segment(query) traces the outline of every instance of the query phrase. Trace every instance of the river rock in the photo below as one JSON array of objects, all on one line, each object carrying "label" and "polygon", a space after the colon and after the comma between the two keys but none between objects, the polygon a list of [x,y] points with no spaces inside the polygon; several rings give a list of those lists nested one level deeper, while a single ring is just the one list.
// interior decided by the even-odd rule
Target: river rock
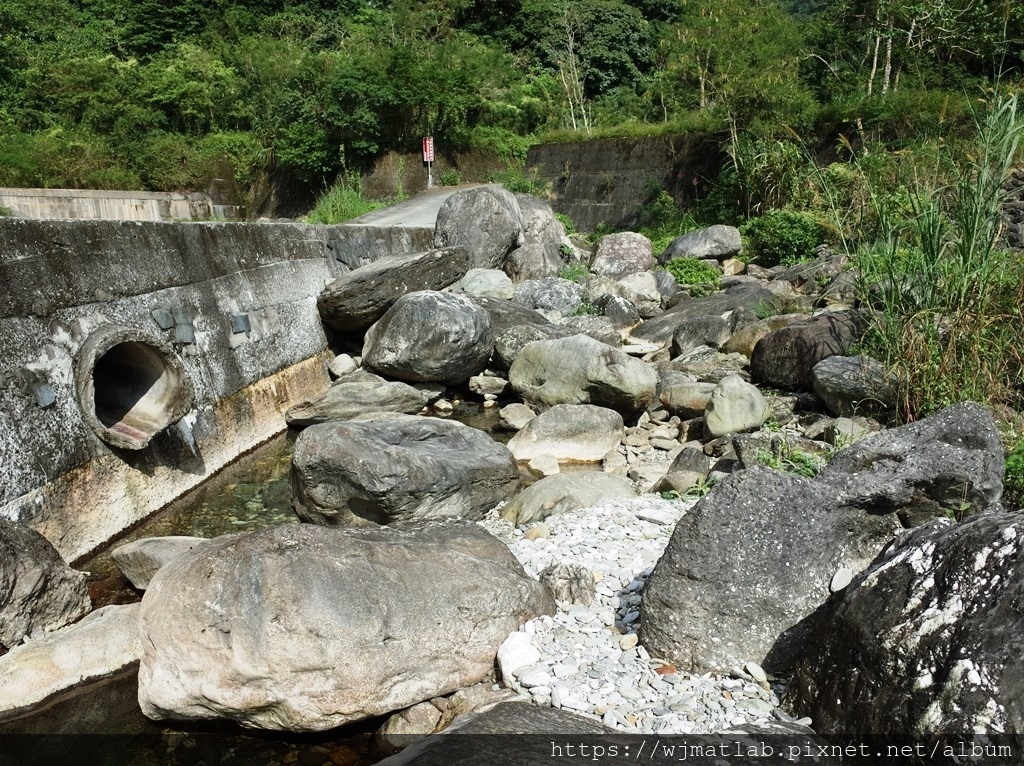
[{"label": "river rock", "polygon": [[348,420],[368,412],[394,412],[416,414],[428,403],[428,396],[418,389],[401,382],[388,382],[381,379],[377,381],[336,382],[325,392],[316,398],[293,406],[286,411],[285,418],[290,427],[300,428],[315,424],[339,420]]},{"label": "river rock", "polygon": [[451,292],[485,296],[509,300],[513,298],[515,292],[512,281],[505,272],[497,269],[474,268],[469,270],[460,280],[449,288]]},{"label": "river rock", "polygon": [[607,408],[590,405],[563,404],[555,406],[532,419],[508,442],[508,448],[517,461],[526,461],[543,454],[553,455],[559,462],[578,463],[600,462],[606,453],[618,447],[623,435],[623,420],[620,414]]},{"label": "river rock", "polygon": [[578,471],[563,473],[541,479],[510,500],[501,510],[501,517],[519,526],[544,519],[549,516],[595,505],[604,500],[634,496],[638,493],[627,479],[611,474],[595,471]]},{"label": "river rock", "polygon": [[550,205],[542,199],[530,194],[518,193],[514,195],[519,205],[522,220],[523,238],[525,245],[539,244],[552,244],[559,245],[566,234],[565,226],[556,216]]},{"label": "river rock", "polygon": [[686,318],[721,315],[743,306],[756,314],[774,306],[776,299],[770,291],[760,284],[741,283],[704,297],[681,300],[657,317],[648,320],[633,330],[632,337],[639,341],[658,344],[664,347],[668,346],[676,329]]},{"label": "river rock", "polygon": [[14,648],[0,659],[0,722],[29,711],[37,710],[45,703],[130,670],[139,660],[142,654],[138,628],[139,604],[107,606],[94,611],[77,623]]},{"label": "river rock", "polygon": [[292,525],[217,538],[169,564],[156,575],[142,601],[140,621],[144,652],[139,672],[139,701],[145,715],[155,719],[228,719],[253,728],[294,731],[320,731],[407,707],[481,681],[491,673],[499,644],[525,620],[555,611],[548,589],[526,575],[506,546],[474,523],[455,521],[353,529]]},{"label": "river rock", "polygon": [[520,481],[513,456],[505,446],[492,440],[487,434],[454,421],[412,417],[405,419],[336,422],[310,426],[296,439],[291,476],[293,508],[302,520],[324,525],[383,524],[414,519],[439,519],[449,517],[480,519],[484,512],[515,492]]},{"label": "river rock", "polygon": [[750,359],[754,349],[761,339],[770,333],[796,323],[808,320],[808,314],[780,314],[753,322],[737,328],[721,348],[727,353],[738,353]]},{"label": "river rock", "polygon": [[464,248],[444,248],[420,253],[392,255],[353,270],[330,283],[319,297],[317,305],[324,322],[333,328],[345,332],[366,328],[381,318],[400,296],[422,290],[439,290],[456,282],[465,275],[469,267],[470,253]]},{"label": "river rock", "polygon": [[770,415],[770,409],[766,399],[755,386],[745,381],[739,375],[729,375],[722,379],[711,393],[704,414],[705,425],[713,438],[729,433],[752,431],[760,428]]},{"label": "river rock", "polygon": [[811,373],[812,389],[834,415],[850,417],[856,414],[892,412],[896,406],[898,389],[895,376],[878,361],[866,355],[842,356],[827,357],[813,366]]},{"label": "river rock", "polygon": [[652,251],[652,243],[646,236],[632,232],[622,232],[604,236],[598,241],[594,257],[590,265],[591,271],[615,279],[619,279],[629,274],[646,271],[654,268],[657,264]]},{"label": "river rock", "polygon": [[580,307],[583,300],[584,288],[577,283],[557,277],[526,280],[515,286],[514,300],[519,303],[532,309],[555,312],[567,316]]},{"label": "river rock", "polygon": [[721,261],[740,253],[742,248],[740,232],[736,227],[725,225],[715,225],[689,232],[673,239],[658,259],[659,263],[663,264],[675,258],[715,259]]},{"label": "river rock", "polygon": [[549,242],[544,244],[527,244],[512,251],[507,257],[504,264],[504,270],[514,283],[518,283],[529,280],[556,277],[567,267],[561,256],[560,245],[556,242]]},{"label": "river rock", "polygon": [[621,335],[610,318],[603,316],[587,314],[564,317],[558,320],[558,326],[568,331],[571,335],[582,334],[607,345],[615,347],[621,343]]},{"label": "river rock", "polygon": [[435,225],[434,246],[438,248],[465,247],[470,253],[469,268],[502,268],[504,260],[510,251],[524,243],[521,209],[514,195],[502,187],[493,185],[458,191],[447,198],[439,210]]},{"label": "river rock", "polygon": [[187,536],[164,536],[143,538],[118,546],[111,551],[111,557],[120,570],[136,589],[145,590],[155,573],[163,566],[199,545],[206,542],[206,538]]},{"label": "river rock", "polygon": [[466,296],[432,291],[421,291],[402,296],[367,333],[362,350],[363,364],[385,375],[415,382],[437,382],[454,385],[464,382],[485,368],[494,348],[494,333],[488,313]]},{"label": "river rock", "polygon": [[786,391],[806,391],[811,389],[812,381],[811,370],[820,361],[831,356],[844,354],[859,337],[861,322],[853,312],[836,312],[823,314],[803,322],[789,325],[766,335],[757,342],[750,357],[750,372],[752,380]]},{"label": "river rock", "polygon": [[663,406],[671,413],[685,419],[702,417],[713,392],[718,384],[695,381],[672,381],[661,389],[659,399]]},{"label": "river rock", "polygon": [[[942,518],[905,534],[823,607],[796,667],[786,699],[788,708],[813,717],[816,730],[836,742],[864,742],[873,750],[895,743],[923,744],[930,754],[935,743],[951,746],[989,745],[992,749],[978,751],[984,764],[1018,764],[1024,721],[1021,691],[1024,680],[1024,637],[1019,629],[1024,598],[1024,512],[979,515],[958,524]],[[941,748],[935,763],[959,763]],[[998,756],[997,746],[1009,747],[1009,754]]]},{"label": "river rock", "polygon": [[609,346],[584,335],[576,335],[567,338],[529,343],[519,353],[509,371],[509,379],[513,387],[528,403],[541,408],[548,408],[560,404],[592,404],[615,410],[626,418],[635,416],[654,398],[658,375],[649,365]]},{"label": "river rock", "polygon": [[37,631],[51,631],[74,622],[89,611],[91,604],[85,579],[85,573],[76,571],[67,566],[52,544],[41,534],[24,525],[0,518],[0,646],[13,647]]},{"label": "river rock", "polygon": [[653,655],[673,660],[679,666],[699,672],[722,672],[751,660],[772,672],[785,670],[804,647],[811,625],[807,618],[829,597],[832,578],[841,569],[859,573],[904,527],[953,514],[997,508],[1003,464],[1002,448],[993,419],[979,404],[964,403],[912,424],[873,435],[838,453],[814,480],[755,466],[723,478],[679,523],[644,592],[641,641]]}]

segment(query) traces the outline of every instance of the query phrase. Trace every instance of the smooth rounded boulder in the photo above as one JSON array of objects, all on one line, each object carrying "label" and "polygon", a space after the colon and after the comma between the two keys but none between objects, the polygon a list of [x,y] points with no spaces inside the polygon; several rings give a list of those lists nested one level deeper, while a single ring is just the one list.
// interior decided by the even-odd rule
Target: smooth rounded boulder
[{"label": "smooth rounded boulder", "polygon": [[517,525],[521,525],[542,520],[550,516],[590,507],[611,499],[634,497],[638,493],[629,481],[622,477],[597,471],[578,471],[548,476],[539,480],[511,500],[501,509],[501,517]]},{"label": "smooth rounded boulder", "polygon": [[365,421],[350,421],[319,424],[305,429],[296,440],[291,469],[292,503],[296,514],[305,521],[326,525],[388,524],[398,521],[453,518],[480,519],[486,511],[515,492],[521,479],[510,451],[485,433],[451,420],[410,417]]},{"label": "smooth rounded boulder", "polygon": [[606,454],[620,445],[625,430],[621,414],[607,408],[590,405],[578,405],[566,404],[555,406],[530,420],[508,443],[508,448],[517,461],[527,461],[542,455],[551,455],[560,462],[573,463],[599,463]]},{"label": "smooth rounded boulder", "polygon": [[285,419],[289,426],[297,428],[335,420],[348,420],[369,412],[394,412],[412,414],[418,413],[427,403],[428,396],[412,386],[399,382],[389,382],[382,380],[376,381],[370,380],[346,381],[337,382],[321,395],[311,400],[297,404],[285,411]]},{"label": "smooth rounded boulder", "polygon": [[341,529],[299,524],[216,538],[160,569],[143,598],[139,623],[144,650],[139,673],[139,704],[148,718],[196,720],[225,719],[253,728],[302,732],[321,731],[404,708],[482,681],[492,672],[498,646],[526,620],[555,611],[546,587],[528,577],[506,546],[473,522],[457,522],[410,524],[400,529],[384,527]]},{"label": "smooth rounded boulder", "polygon": [[459,191],[448,197],[439,210],[435,225],[434,244],[435,248],[464,247],[470,253],[469,268],[502,268],[505,259],[509,252],[524,243],[522,213],[516,197],[501,186],[492,185]]},{"label": "smooth rounded boulder", "polygon": [[454,385],[464,382],[484,369],[493,351],[494,333],[488,312],[466,295],[431,291],[419,291],[402,296],[367,333],[362,350],[363,364],[383,375],[413,382],[436,382]]},{"label": "smooth rounded boulder", "polygon": [[570,337],[529,343],[517,355],[509,370],[509,379],[513,387],[527,403],[545,409],[560,404],[591,404],[615,410],[625,418],[633,417],[646,407],[654,397],[658,379],[657,374],[652,367],[606,344],[584,335],[575,335]]}]

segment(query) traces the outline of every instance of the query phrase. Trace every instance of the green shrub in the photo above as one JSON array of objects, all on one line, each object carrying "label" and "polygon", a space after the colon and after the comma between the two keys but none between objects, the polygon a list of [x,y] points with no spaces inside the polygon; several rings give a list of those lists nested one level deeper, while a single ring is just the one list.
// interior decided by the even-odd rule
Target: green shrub
[{"label": "green shrub", "polygon": [[1008,509],[1015,510],[1024,507],[1024,438],[1019,438],[1007,451],[1003,484],[1004,489],[1003,502]]},{"label": "green shrub", "polygon": [[458,171],[453,168],[449,168],[440,172],[438,179],[438,184],[442,186],[458,186],[460,183],[460,177]]},{"label": "green shrub", "polygon": [[343,178],[338,180],[334,186],[319,198],[313,209],[307,216],[307,222],[317,224],[336,224],[357,218],[385,205],[385,203],[369,200],[364,197],[357,178]]},{"label": "green shrub", "polygon": [[900,415],[911,421],[965,399],[1022,408],[1024,397],[1020,382],[1024,374],[1024,264],[1019,256],[1003,248],[1001,210],[1005,195],[1005,183],[1016,163],[1024,128],[1016,97],[998,99],[977,116],[978,136],[972,157],[958,169],[953,183],[918,183],[909,193],[912,212],[892,214],[878,195],[873,198],[882,233],[877,240],[862,244],[854,254],[859,277],[859,292],[866,309],[867,329],[862,343],[864,350],[890,367],[899,381]]},{"label": "green shrub", "polygon": [[574,282],[579,283],[588,275],[589,271],[587,267],[581,263],[577,263],[560,270],[559,277]]},{"label": "green shrub", "polygon": [[523,170],[516,168],[489,174],[488,181],[492,183],[501,183],[509,192],[532,194],[536,196],[544,196],[548,186],[540,180],[535,170],[528,175]]},{"label": "green shrub", "polygon": [[713,266],[699,259],[680,257],[669,260],[665,265],[665,269],[681,286],[693,287],[697,286],[707,288],[707,293],[718,289],[720,282],[720,272]]},{"label": "green shrub", "polygon": [[560,222],[561,222],[565,230],[566,235],[570,235],[576,232],[574,223],[568,215],[555,212],[555,218]]},{"label": "green shrub", "polygon": [[759,464],[772,469],[794,474],[808,478],[814,478],[824,465],[825,461],[821,458],[791,447],[787,443],[779,453],[766,449],[758,451],[755,456],[755,461]]},{"label": "green shrub", "polygon": [[809,213],[790,210],[773,210],[757,218],[752,219],[740,228],[744,236],[746,248],[755,257],[758,264],[768,268],[781,264],[791,264],[812,258],[815,250],[823,241],[823,228],[817,219]]}]

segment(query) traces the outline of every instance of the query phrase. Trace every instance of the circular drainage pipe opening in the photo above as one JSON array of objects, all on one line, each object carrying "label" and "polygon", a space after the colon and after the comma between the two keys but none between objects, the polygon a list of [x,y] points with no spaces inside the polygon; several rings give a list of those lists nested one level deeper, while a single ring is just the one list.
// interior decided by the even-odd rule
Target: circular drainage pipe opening
[{"label": "circular drainage pipe opening", "polygon": [[79,361],[76,380],[80,406],[88,423],[102,440],[112,446],[135,450],[144,449],[153,437],[181,418],[192,407],[192,393],[182,363],[175,353],[161,342],[130,329],[107,325],[94,332],[83,347]]}]

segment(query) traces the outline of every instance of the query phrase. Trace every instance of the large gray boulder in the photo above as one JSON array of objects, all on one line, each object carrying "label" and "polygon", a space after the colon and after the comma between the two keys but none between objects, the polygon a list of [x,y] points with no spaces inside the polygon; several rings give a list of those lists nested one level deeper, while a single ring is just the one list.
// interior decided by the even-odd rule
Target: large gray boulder
[{"label": "large gray boulder", "polygon": [[984,764],[1018,764],[1024,743],[1024,634],[1021,629],[1021,605],[1024,601],[1024,512],[981,515],[958,524],[941,519],[905,534],[822,608],[794,672],[785,702],[789,708],[813,717],[816,730],[837,743],[865,743],[874,751],[896,742],[923,746],[928,754],[941,744],[932,763],[959,763],[960,747],[987,746],[976,753]]},{"label": "large gray boulder", "polygon": [[509,370],[509,379],[514,389],[527,402],[540,408],[548,408],[558,404],[591,404],[615,410],[626,418],[634,416],[646,407],[654,397],[658,378],[653,368],[621,351],[584,335],[576,335],[566,338],[529,343],[520,352]]},{"label": "large gray boulder", "polygon": [[763,425],[770,415],[770,408],[766,399],[757,388],[737,375],[730,375],[723,378],[711,392],[704,414],[705,423],[709,433],[715,438],[729,433],[736,433],[757,430]]},{"label": "large gray boulder", "polygon": [[568,315],[579,308],[583,301],[584,289],[581,285],[559,277],[525,280],[514,287],[514,301],[535,310],[552,311],[564,315]]},{"label": "large gray boulder", "polygon": [[652,243],[645,235],[632,232],[622,232],[602,237],[598,242],[590,267],[593,272],[615,279],[619,279],[629,274],[646,271],[654,268],[657,264],[652,251]]},{"label": "large gray boulder", "polygon": [[555,611],[551,596],[541,584],[527,577],[506,546],[473,522],[433,523],[391,527],[343,529],[293,525],[217,538],[164,567],[153,580],[142,602],[140,622],[144,652],[139,672],[139,702],[145,715],[157,719],[229,719],[248,727],[301,732],[320,731],[398,710],[479,682],[491,674],[498,645],[524,621]]},{"label": "large gray boulder", "polygon": [[854,312],[835,312],[820,315],[803,322],[788,325],[761,338],[754,347],[750,359],[750,374],[754,381],[787,391],[809,391],[812,386],[811,369],[823,359],[837,355],[843,355],[859,338],[862,322]]},{"label": "large gray boulder", "polygon": [[851,356],[831,356],[820,361],[810,370],[813,391],[826,405],[832,414],[844,417],[851,417],[857,414],[891,413],[895,411],[898,393],[897,379],[882,363],[866,355]]},{"label": "large gray boulder", "polygon": [[561,255],[560,246],[556,241],[542,244],[527,244],[512,251],[505,260],[504,270],[514,283],[522,282],[527,280],[551,277],[557,277],[567,266]]},{"label": "large gray boulder", "polygon": [[362,351],[364,365],[386,376],[417,382],[437,382],[455,385],[464,382],[485,368],[493,350],[494,334],[488,313],[467,296],[433,291],[421,291],[402,296],[367,333]]},{"label": "large gray boulder", "polygon": [[538,325],[532,324],[526,324],[508,328],[496,335],[493,360],[498,367],[505,370],[509,370],[522,349],[532,342],[567,337],[577,334],[573,329],[553,324]]},{"label": "large gray boulder", "polygon": [[474,268],[469,270],[463,278],[449,288],[451,292],[505,299],[512,299],[514,295],[514,289],[512,281],[504,271],[493,269]]},{"label": "large gray boulder", "polygon": [[469,268],[502,268],[504,259],[512,249],[524,244],[522,213],[518,202],[513,194],[499,186],[486,186],[456,192],[446,199],[438,213],[435,226],[434,246],[438,248],[453,247],[465,247],[470,253]]},{"label": "large gray boulder", "polygon": [[396,300],[403,295],[422,290],[439,290],[456,282],[464,276],[469,268],[470,254],[465,248],[444,248],[420,253],[393,255],[355,269],[330,283],[318,297],[318,307],[322,320],[332,328],[345,332],[363,329],[380,319]]},{"label": "large gray boulder", "polygon": [[1001,498],[1005,459],[1000,431],[990,411],[979,403],[963,402],[916,422],[870,435],[838,453],[818,476],[821,481],[840,483],[871,478],[859,491],[860,504],[873,512],[896,512],[905,526],[913,526],[931,518],[953,512],[960,516],[975,514],[994,508]]},{"label": "large gray boulder", "polygon": [[521,212],[524,245],[553,243],[558,245],[566,235],[566,229],[549,204],[540,198],[530,194],[518,193],[514,195]]},{"label": "large gray boulder", "polygon": [[520,477],[512,455],[505,446],[492,440],[487,434],[454,421],[413,417],[398,419],[337,422],[315,425],[304,430],[296,440],[292,463],[291,483],[293,508],[302,520],[324,525],[383,524],[414,519],[481,518],[486,511],[516,491]]},{"label": "large gray boulder", "polygon": [[88,612],[91,606],[84,573],[76,571],[67,566],[52,544],[38,532],[24,525],[0,518],[0,646],[12,647],[37,631],[52,631],[74,622]]},{"label": "large gray boulder", "polygon": [[804,646],[810,627],[806,618],[826,600],[837,572],[858,573],[905,527],[953,514],[968,514],[993,507],[999,498],[1003,462],[998,430],[989,414],[977,404],[962,404],[919,422],[872,436],[843,451],[813,480],[757,467],[733,474],[720,482],[678,524],[664,554],[648,582],[643,601],[641,640],[653,655],[667,658],[690,670],[723,672],[751,660],[770,670],[785,670]]},{"label": "large gray boulder", "polygon": [[624,431],[622,415],[607,408],[588,405],[563,404],[557,405],[535,417],[508,442],[508,448],[517,461],[528,461],[541,455],[551,455],[560,462],[573,463],[599,463],[607,453],[616,448],[621,442]]},{"label": "large gray boulder", "polygon": [[576,471],[552,475],[541,479],[510,500],[501,510],[501,517],[517,525],[522,525],[541,520],[550,516],[590,507],[612,499],[633,497],[638,493],[630,482],[622,477],[598,471]]},{"label": "large gray boulder", "polygon": [[762,285],[742,283],[705,297],[680,301],[658,316],[648,320],[633,330],[632,337],[640,341],[668,346],[677,327],[686,320],[695,317],[720,316],[741,307],[751,310],[755,314],[774,305],[777,298]]},{"label": "large gray boulder", "polygon": [[337,382],[321,395],[311,400],[294,405],[286,411],[285,418],[289,426],[299,428],[315,424],[337,420],[348,420],[370,412],[394,412],[412,414],[418,413],[427,403],[429,397],[421,391],[407,384],[399,382],[387,382],[382,379],[378,381],[369,380]]},{"label": "large gray boulder", "polygon": [[689,232],[673,239],[658,259],[659,263],[663,264],[675,258],[715,259],[720,261],[737,255],[742,249],[741,235],[736,227],[725,225],[715,225]]}]

